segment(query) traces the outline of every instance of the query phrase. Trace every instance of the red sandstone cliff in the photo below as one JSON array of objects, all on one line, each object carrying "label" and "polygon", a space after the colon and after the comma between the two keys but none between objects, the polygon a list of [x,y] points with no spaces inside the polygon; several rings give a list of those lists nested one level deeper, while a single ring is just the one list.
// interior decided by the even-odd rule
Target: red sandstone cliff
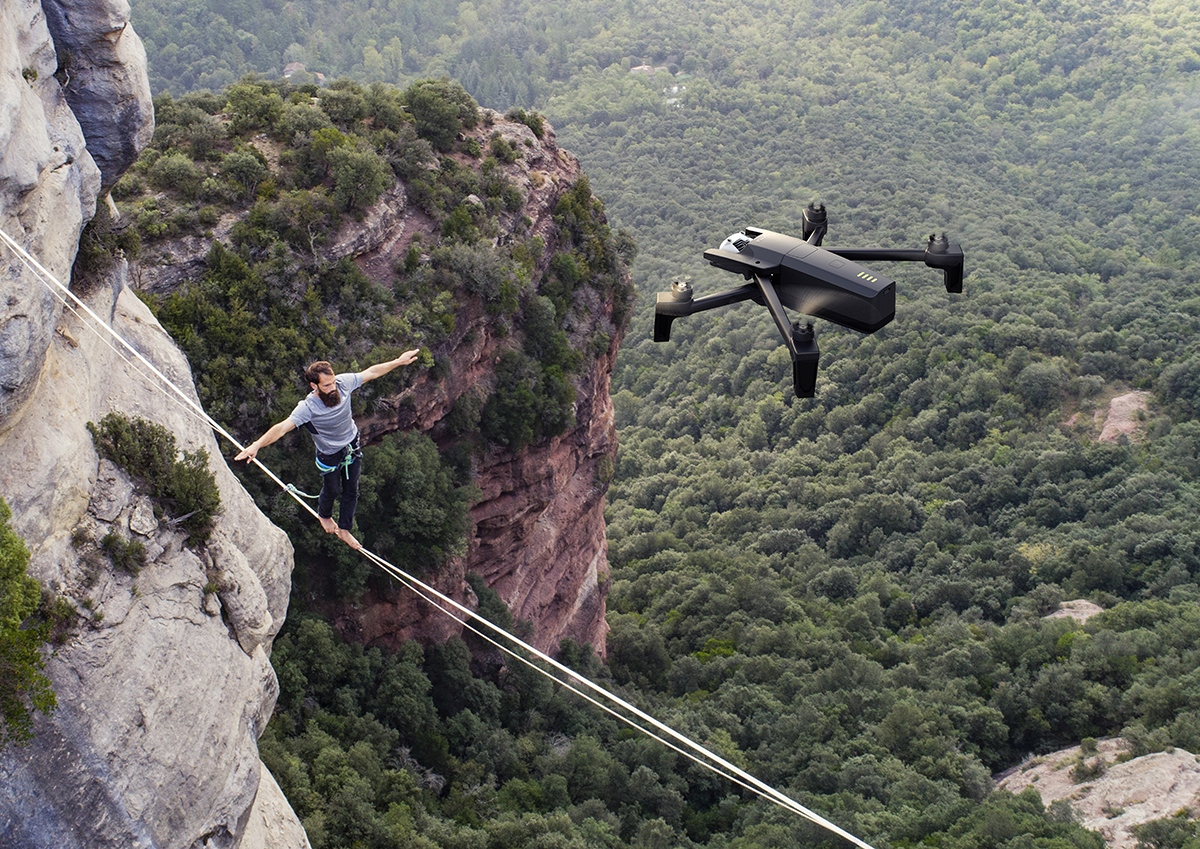
[{"label": "red sandstone cliff", "polygon": [[[591,646],[603,657],[606,631],[607,551],[603,514],[605,494],[617,449],[608,381],[624,327],[613,316],[614,305],[585,285],[579,289],[567,330],[572,346],[589,352],[575,382],[574,425],[565,433],[515,454],[493,446],[474,456],[473,481],[482,494],[472,508],[468,553],[426,580],[470,608],[476,602],[464,576],[477,572],[509,604],[515,619],[532,622],[532,643],[552,652],[566,636]],[[480,296],[457,291],[454,330],[431,351],[439,365],[435,375],[424,373],[403,393],[384,402],[371,417],[358,421],[368,443],[396,430],[420,430],[444,446],[451,440],[444,420],[462,395],[487,398],[500,354],[521,346],[518,324],[488,311]],[[558,200],[583,176],[577,159],[558,147],[553,129],[547,122],[540,137],[525,125],[485,108],[479,125],[470,132],[484,149],[497,134],[515,150],[514,161],[500,164],[506,178],[522,193],[521,207],[499,214],[497,245],[519,238],[542,241],[537,278],[569,237],[552,218]],[[421,249],[440,243],[439,225],[408,200],[406,185],[397,182],[359,220],[349,221],[320,253],[326,261],[350,256],[368,276],[387,286],[414,243]],[[344,607],[313,600],[348,638],[394,648],[410,637],[439,642],[461,627],[408,591],[394,587]],[[159,242],[148,248],[131,268],[138,289],[165,294],[203,273],[212,239],[226,242],[241,213],[228,213],[205,238],[193,236]],[[268,161],[278,161],[279,145],[263,134],[251,140]],[[480,160],[459,152],[452,156],[464,168],[480,169]],[[595,351],[596,339],[608,339],[606,351]]]},{"label": "red sandstone cliff", "polygon": [[[515,619],[533,622],[532,642],[540,649],[554,652],[564,637],[590,644],[603,657],[607,630],[605,602],[608,584],[607,547],[603,510],[617,448],[609,386],[614,359],[621,340],[621,328],[614,327],[612,305],[589,293],[590,300],[571,329],[572,342],[582,346],[599,331],[611,339],[606,352],[590,360],[576,380],[575,425],[565,433],[515,454],[495,447],[475,459],[472,478],[482,494],[471,510],[472,529],[467,556],[454,561],[433,580],[438,589],[466,604],[475,600],[463,576],[476,572],[509,604]],[[418,429],[440,439],[443,420],[461,395],[488,389],[499,353],[520,342],[500,333],[478,299],[460,304],[453,335],[432,353],[448,362],[443,378],[423,378],[394,401],[395,412],[358,421],[365,438],[371,441],[395,429]],[[474,131],[483,143],[497,131],[524,155],[505,169],[527,198],[524,207],[510,214],[511,224],[528,217],[530,234],[544,240],[543,263],[555,253],[561,235],[551,216],[559,197],[582,176],[577,159],[559,148],[549,124],[539,139],[526,126],[490,112],[490,122]],[[407,591],[392,592],[385,599],[374,593],[357,606],[337,612],[334,623],[346,635],[367,643],[395,646],[409,638],[438,640],[459,630],[456,624]],[[400,216],[378,233],[376,244],[357,258],[366,273],[388,274],[426,224],[419,216]]]},{"label": "red sandstone cliff", "polygon": [[[509,605],[515,618],[533,622],[532,642],[542,650],[554,651],[563,637],[590,644],[603,657],[606,631],[605,600],[608,584],[607,546],[603,514],[605,494],[617,446],[608,382],[617,345],[615,338],[611,347],[579,381],[575,412],[576,426],[564,434],[515,454],[494,448],[476,461],[473,479],[483,494],[471,511],[472,528],[468,555],[453,561],[431,581],[439,590],[472,607],[474,599],[464,579],[467,573],[478,573]],[[360,641],[394,647],[409,638],[438,640],[458,631],[458,625],[406,590],[399,590],[382,597],[373,593],[355,607],[341,610],[334,619],[339,631]],[[436,431],[438,418],[450,405],[431,403],[415,418],[414,427]],[[396,419],[385,423],[376,418],[362,428],[374,437],[402,425]],[[445,388],[430,383],[416,386],[411,392],[419,398],[439,395]],[[466,358],[476,355],[470,347],[456,351]]]}]

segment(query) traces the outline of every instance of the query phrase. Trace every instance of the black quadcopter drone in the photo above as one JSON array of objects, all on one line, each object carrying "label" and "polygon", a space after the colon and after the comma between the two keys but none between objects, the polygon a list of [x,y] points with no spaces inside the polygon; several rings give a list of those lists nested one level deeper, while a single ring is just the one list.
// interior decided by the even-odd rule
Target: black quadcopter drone
[{"label": "black quadcopter drone", "polygon": [[654,342],[669,341],[672,321],[680,317],[749,300],[768,308],[790,351],[793,363],[794,391],[798,397],[814,397],[819,353],[812,324],[791,323],[784,310],[785,305],[801,313],[828,320],[864,333],[874,333],[895,317],[895,281],[859,265],[856,260],[923,261],[927,266],[943,270],[946,292],[962,293],[965,258],[960,245],[948,243],[945,236],[930,235],[926,249],[875,249],[819,246],[829,226],[824,205],[810,204],[803,212],[803,239],[751,227],[728,237],[718,249],[707,249],[703,256],[710,264],[753,281],[734,289],[695,300],[688,278],[676,278],[669,293],[657,294]]}]

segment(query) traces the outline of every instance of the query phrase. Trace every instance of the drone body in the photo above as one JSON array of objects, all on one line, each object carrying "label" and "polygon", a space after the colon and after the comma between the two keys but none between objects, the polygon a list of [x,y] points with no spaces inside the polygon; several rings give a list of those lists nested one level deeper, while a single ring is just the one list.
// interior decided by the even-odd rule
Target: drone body
[{"label": "drone body", "polygon": [[869,334],[888,324],[895,316],[895,280],[861,266],[857,260],[923,261],[926,265],[943,270],[947,292],[962,292],[964,258],[960,247],[932,235],[925,250],[902,250],[819,247],[827,227],[824,207],[811,204],[804,212],[804,239],[752,227],[728,237],[719,249],[705,250],[703,258],[716,267],[739,274],[754,282],[714,295],[695,300],[689,282],[676,280],[670,292],[657,295],[654,341],[669,341],[671,324],[676,318],[748,300],[767,306],[792,356],[795,394],[799,397],[813,397],[819,356],[812,324],[792,324],[783,307]]},{"label": "drone body", "polygon": [[769,231],[747,228],[738,239],[731,237],[725,243],[734,248],[706,249],[704,256],[713,266],[752,278],[756,274],[771,274],[779,299],[783,305],[804,314],[827,319],[865,333],[872,333],[889,323],[895,316],[895,281],[867,269],[830,251],[793,237]]}]

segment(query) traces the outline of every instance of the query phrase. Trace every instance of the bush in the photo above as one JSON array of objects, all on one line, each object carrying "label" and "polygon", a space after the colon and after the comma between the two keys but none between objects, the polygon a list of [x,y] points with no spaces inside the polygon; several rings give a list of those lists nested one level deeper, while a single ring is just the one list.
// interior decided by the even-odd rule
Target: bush
[{"label": "bush", "polygon": [[320,109],[335,122],[347,127],[360,121],[368,114],[369,107],[361,86],[351,80],[336,80],[321,92],[319,100]]},{"label": "bush", "polygon": [[497,135],[492,138],[490,144],[490,150],[493,156],[498,160],[507,164],[511,164],[515,162],[519,155],[516,149],[504,138]]},{"label": "bush", "polygon": [[404,92],[403,99],[414,118],[418,135],[428,140],[436,150],[447,153],[451,150],[458,135],[464,128],[473,128],[478,122],[478,105],[459,83],[444,77],[439,80],[421,80],[413,84]]},{"label": "bush", "polygon": [[291,104],[286,107],[279,124],[278,135],[286,142],[296,145],[302,144],[302,139],[311,137],[314,132],[323,129],[333,129],[333,124],[329,117],[322,109],[307,104]]},{"label": "bush", "polygon": [[190,125],[187,134],[187,140],[193,158],[203,160],[212,158],[218,153],[217,149],[226,136],[224,126],[213,119],[206,117]]},{"label": "bush", "polygon": [[334,148],[329,151],[328,157],[334,181],[332,199],[339,208],[348,211],[361,211],[370,207],[393,182],[391,167],[372,149],[365,145],[351,147],[347,145]]},{"label": "bush", "polygon": [[479,234],[478,229],[475,225],[471,205],[464,202],[456,207],[444,220],[442,225],[441,234],[444,240],[459,243],[470,243],[478,240]]},{"label": "bush", "polygon": [[269,85],[259,83],[250,78],[227,89],[225,110],[231,117],[231,126],[236,135],[271,127],[278,123],[284,112],[284,103],[279,94],[271,89]]},{"label": "bush", "polygon": [[537,113],[533,112],[528,112],[515,106],[506,113],[506,117],[524,124],[539,138],[542,138],[544,131],[544,124],[543,117]]},{"label": "bush", "polygon": [[375,132],[372,137],[373,142],[380,153],[389,163],[396,175],[408,182],[412,182],[427,174],[427,166],[436,159],[432,146],[428,141],[418,136],[414,125],[407,123],[400,126],[398,130],[384,129]]},{"label": "bush", "polygon": [[89,422],[87,426],[99,453],[124,470],[162,506],[176,514],[178,523],[189,533],[189,542],[197,543],[207,540],[212,528],[212,521],[221,510],[220,499],[214,473],[209,469],[207,450],[185,452],[179,460],[174,435],[161,426],[140,418],[130,418],[117,413],[110,413],[97,425]]},{"label": "bush", "polygon": [[433,251],[431,259],[435,268],[450,275],[451,280],[464,287],[467,291],[480,296],[490,305],[499,304],[515,308],[515,304],[508,304],[512,299],[512,293],[521,285],[517,276],[489,246],[455,243],[447,247],[439,248]]},{"label": "bush", "polygon": [[128,573],[136,576],[142,567],[146,565],[146,552],[144,544],[136,540],[126,540],[114,532],[109,532],[100,542],[100,547],[109,557],[114,566]]},{"label": "bush", "polygon": [[49,681],[42,673],[44,665],[40,650],[46,634],[44,627],[22,629],[22,624],[37,611],[41,597],[41,587],[25,572],[31,556],[24,542],[10,527],[11,512],[4,500],[0,498],[0,749],[9,743],[24,744],[33,737],[31,709],[49,714],[57,704]]},{"label": "bush", "polygon": [[226,155],[221,162],[220,171],[222,175],[234,188],[243,201],[252,201],[259,185],[270,176],[270,171],[256,150],[240,149]]},{"label": "bush", "polygon": [[181,153],[170,153],[161,157],[148,169],[147,176],[152,185],[163,191],[174,191],[187,198],[194,198],[205,177],[204,171],[194,164],[191,158]]},{"label": "bush", "polygon": [[1069,775],[1073,782],[1078,784],[1097,779],[1103,775],[1106,770],[1107,766],[1106,762],[1101,758],[1097,758],[1089,763],[1082,758],[1070,769]]}]

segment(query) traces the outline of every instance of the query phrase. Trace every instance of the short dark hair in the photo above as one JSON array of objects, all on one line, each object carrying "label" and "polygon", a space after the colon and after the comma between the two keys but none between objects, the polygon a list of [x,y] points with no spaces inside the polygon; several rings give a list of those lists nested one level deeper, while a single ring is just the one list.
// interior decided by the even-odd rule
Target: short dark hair
[{"label": "short dark hair", "polygon": [[307,382],[311,384],[316,384],[320,382],[320,376],[325,375],[334,376],[334,372],[331,364],[325,361],[316,361],[306,369],[304,375]]}]

